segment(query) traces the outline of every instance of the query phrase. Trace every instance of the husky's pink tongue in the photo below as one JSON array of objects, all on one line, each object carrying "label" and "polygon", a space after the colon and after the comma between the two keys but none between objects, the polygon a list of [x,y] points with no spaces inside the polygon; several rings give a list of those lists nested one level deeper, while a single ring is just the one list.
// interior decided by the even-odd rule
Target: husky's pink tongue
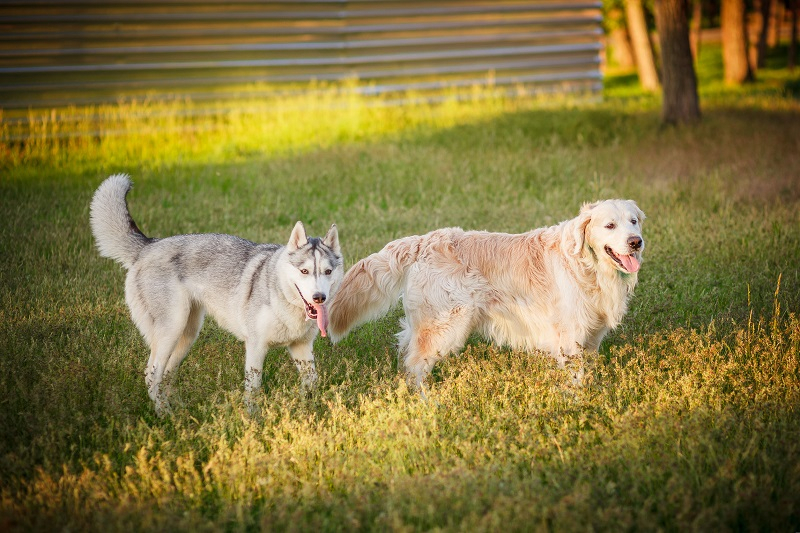
[{"label": "husky's pink tongue", "polygon": [[327,310],[325,305],[319,304],[314,304],[316,311],[317,316],[316,321],[321,333],[320,333],[322,337],[326,337],[326,330],[328,326],[328,319]]},{"label": "husky's pink tongue", "polygon": [[618,255],[617,257],[628,272],[635,273],[639,270],[640,266],[640,262],[632,255]]}]

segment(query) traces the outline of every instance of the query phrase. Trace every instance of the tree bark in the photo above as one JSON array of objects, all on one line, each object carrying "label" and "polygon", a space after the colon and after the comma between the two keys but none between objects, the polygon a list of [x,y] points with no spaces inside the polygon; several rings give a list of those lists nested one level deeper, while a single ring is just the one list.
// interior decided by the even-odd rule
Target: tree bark
[{"label": "tree bark", "polygon": [[644,11],[641,0],[626,0],[626,12],[628,27],[640,81],[643,88],[648,91],[654,91],[658,90],[659,84],[653,56],[653,52],[648,33],[644,15]]},{"label": "tree bark", "polygon": [[724,78],[727,84],[740,84],[746,81],[752,81],[753,75],[748,58],[747,34],[745,26],[745,9],[744,0],[721,0],[721,21],[723,52]]},{"label": "tree bark", "polygon": [[619,67],[627,69],[635,67],[635,63],[628,33],[625,22],[624,14],[621,9],[615,8],[609,11],[608,18],[610,28],[609,35],[613,49],[613,56],[616,63]]},{"label": "tree bark", "polygon": [[771,0],[771,20],[768,31],[767,42],[769,48],[774,49],[779,44],[784,14],[784,4],[783,0]]},{"label": "tree bark", "polygon": [[692,11],[692,16],[690,24],[690,45],[693,59],[696,61],[700,51],[702,27],[702,16],[703,12],[702,5],[702,0],[693,0]]},{"label": "tree bark", "polygon": [[800,10],[800,0],[790,0],[791,4],[791,32],[789,48],[788,65],[789,70],[793,71],[796,65],[797,57],[798,33],[797,27],[798,21],[798,10]]},{"label": "tree bark", "polygon": [[663,105],[662,120],[668,124],[682,124],[693,123],[699,120],[700,112],[696,78],[690,44],[688,18],[688,0],[655,0],[656,21],[660,39],[663,92]]},{"label": "tree bark", "polygon": [[765,63],[767,48],[767,41],[771,19],[770,13],[771,15],[772,0],[760,0],[760,25],[757,43],[755,64],[756,68],[763,68]]}]

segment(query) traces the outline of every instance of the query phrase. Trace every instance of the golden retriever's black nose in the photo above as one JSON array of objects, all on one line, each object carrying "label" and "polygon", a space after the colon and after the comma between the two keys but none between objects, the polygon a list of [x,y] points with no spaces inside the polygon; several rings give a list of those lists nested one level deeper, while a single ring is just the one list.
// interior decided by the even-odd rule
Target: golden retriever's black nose
[{"label": "golden retriever's black nose", "polygon": [[313,301],[318,304],[324,303],[326,299],[326,295],[322,293],[315,293],[312,297]]},{"label": "golden retriever's black nose", "polygon": [[632,236],[628,238],[627,242],[631,250],[636,251],[640,249],[642,245],[642,238],[637,236]]}]

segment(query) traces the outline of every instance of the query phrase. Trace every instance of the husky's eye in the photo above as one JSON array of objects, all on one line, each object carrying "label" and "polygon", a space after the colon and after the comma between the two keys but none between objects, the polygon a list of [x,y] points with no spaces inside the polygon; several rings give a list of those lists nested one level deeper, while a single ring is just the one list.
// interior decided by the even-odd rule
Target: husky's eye
[{"label": "husky's eye", "polygon": [[607,229],[612,230],[616,228],[616,224],[612,222],[605,225],[606,230]]},{"label": "husky's eye", "polygon": [[301,274],[306,275],[310,274],[309,273],[309,270],[307,269],[300,269]]},{"label": "husky's eye", "polygon": [[326,269],[325,271],[325,275],[331,275],[332,273],[332,269]]}]

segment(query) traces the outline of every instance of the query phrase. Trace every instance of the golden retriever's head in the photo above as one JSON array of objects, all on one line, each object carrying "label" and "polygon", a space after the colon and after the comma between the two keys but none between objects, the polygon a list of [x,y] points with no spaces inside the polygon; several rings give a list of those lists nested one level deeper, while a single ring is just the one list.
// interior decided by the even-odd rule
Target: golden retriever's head
[{"label": "golden retriever's head", "polygon": [[606,200],[584,205],[579,216],[576,231],[576,253],[587,246],[600,263],[626,274],[636,274],[640,268],[645,242],[642,235],[642,224],[646,216],[633,200]]}]

